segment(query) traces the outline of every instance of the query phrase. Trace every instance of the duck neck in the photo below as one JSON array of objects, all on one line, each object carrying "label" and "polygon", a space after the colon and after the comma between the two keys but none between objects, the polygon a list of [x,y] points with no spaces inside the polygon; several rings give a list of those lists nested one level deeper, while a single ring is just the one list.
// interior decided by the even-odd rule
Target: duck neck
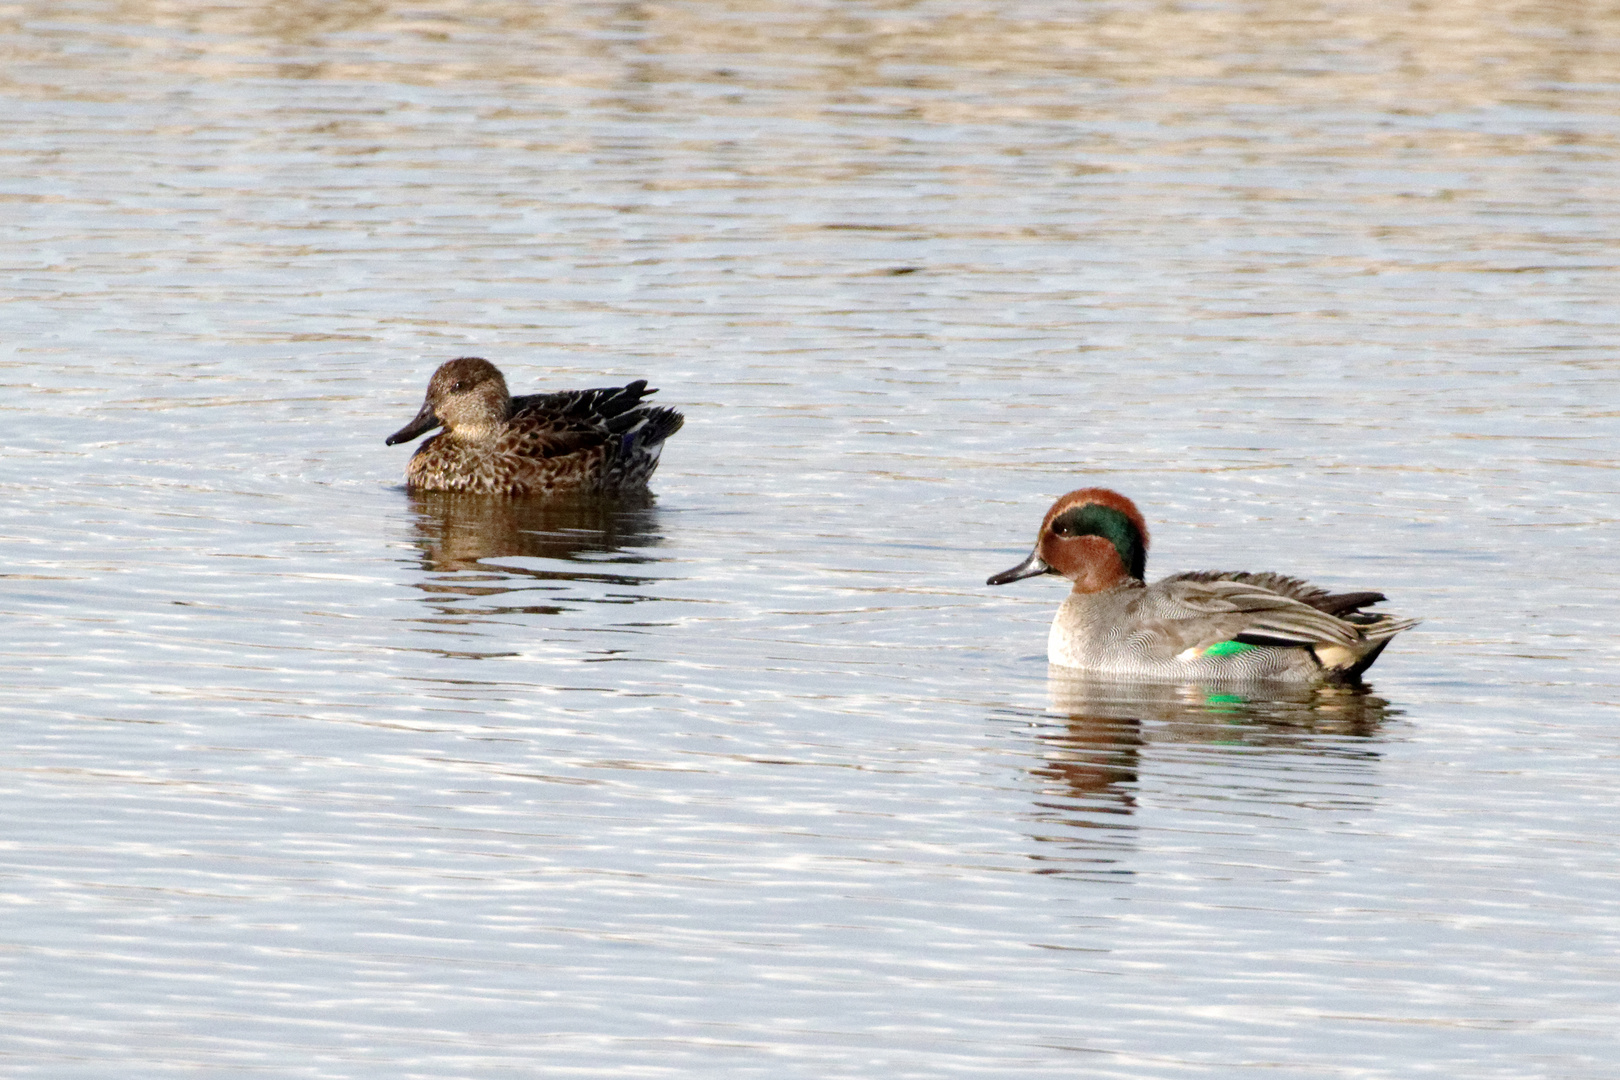
[{"label": "duck neck", "polygon": [[497,422],[480,420],[459,424],[448,429],[449,436],[457,442],[472,445],[482,444],[494,441],[503,425]]}]

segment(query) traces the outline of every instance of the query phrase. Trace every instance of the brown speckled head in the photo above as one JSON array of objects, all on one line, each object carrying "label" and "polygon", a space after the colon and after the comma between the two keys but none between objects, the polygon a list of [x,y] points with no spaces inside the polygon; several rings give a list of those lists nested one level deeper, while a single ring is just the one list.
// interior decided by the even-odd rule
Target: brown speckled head
[{"label": "brown speckled head", "polygon": [[1127,497],[1105,488],[1086,488],[1070,492],[1057,500],[1044,517],[1033,553],[1022,564],[987,579],[989,584],[1001,584],[1047,573],[1058,574],[1074,582],[1076,592],[1099,592],[1131,579],[1143,579],[1149,534],[1140,512]]},{"label": "brown speckled head", "polygon": [[385,440],[388,446],[409,440],[443,425],[454,440],[472,443],[485,442],[495,437],[508,415],[511,405],[510,395],[501,372],[492,364],[482,358],[464,357],[447,362],[439,367],[431,378],[422,408],[411,422]]}]

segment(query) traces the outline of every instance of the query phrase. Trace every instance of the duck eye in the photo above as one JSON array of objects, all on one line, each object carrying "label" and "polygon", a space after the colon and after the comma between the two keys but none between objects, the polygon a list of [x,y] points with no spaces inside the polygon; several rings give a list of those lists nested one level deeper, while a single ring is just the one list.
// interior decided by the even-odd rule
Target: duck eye
[{"label": "duck eye", "polygon": [[465,381],[456,381],[450,388],[451,393],[458,393],[463,391],[466,389],[466,385]]},{"label": "duck eye", "polygon": [[1058,535],[1063,536],[1069,535],[1071,530],[1068,524],[1064,523],[1058,523],[1053,526],[1053,532]]}]

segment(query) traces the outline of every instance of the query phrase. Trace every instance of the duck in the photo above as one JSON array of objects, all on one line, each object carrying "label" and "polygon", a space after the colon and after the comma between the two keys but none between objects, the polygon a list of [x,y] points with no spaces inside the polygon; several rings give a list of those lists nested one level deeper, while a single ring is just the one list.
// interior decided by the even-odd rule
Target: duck
[{"label": "duck", "polygon": [[414,419],[384,440],[391,447],[443,426],[444,431],[422,442],[407,463],[406,484],[411,491],[450,491],[493,495],[550,497],[571,494],[619,494],[643,489],[657,466],[664,441],[681,429],[685,419],[677,410],[645,404],[643,398],[654,392],[642,378],[622,386],[511,396],[501,370],[481,357],[462,357],[442,363],[430,379],[422,407]]},{"label": "duck", "polygon": [[1108,488],[1090,487],[1068,492],[1052,504],[1041,524],[1034,550],[1023,562],[986,580],[994,586],[1051,573],[1074,583],[1051,625],[1047,649],[1050,664],[1117,678],[1152,680],[1275,680],[1287,682],[1356,682],[1395,636],[1421,620],[1362,610],[1388,598],[1376,591],[1332,593],[1300,579],[1273,572],[1199,571],[1177,573],[1149,585],[1144,581],[1150,532],[1132,500]]}]

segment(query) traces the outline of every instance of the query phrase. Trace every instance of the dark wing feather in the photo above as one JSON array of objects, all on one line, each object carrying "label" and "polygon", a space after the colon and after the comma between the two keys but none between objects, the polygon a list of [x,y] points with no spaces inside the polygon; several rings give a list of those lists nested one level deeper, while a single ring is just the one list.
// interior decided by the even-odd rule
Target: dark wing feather
[{"label": "dark wing feather", "polygon": [[631,411],[648,395],[656,393],[656,389],[648,389],[645,380],[635,380],[621,387],[607,387],[518,396],[512,399],[510,417],[514,419],[520,415],[532,411],[563,417],[607,420]]},{"label": "dark wing feather", "polygon": [[632,445],[655,445],[674,433],[683,424],[683,417],[675,410],[642,406],[642,399],[657,390],[648,389],[645,380],[635,380],[621,387],[608,387],[521,396],[513,399],[507,429],[498,452],[544,458],[555,457],[586,450],[617,440],[622,441],[621,452],[629,452]]},{"label": "dark wing feather", "polygon": [[609,429],[618,434],[632,433],[638,442],[644,445],[654,445],[662,442],[677,432],[684,425],[684,416],[673,408],[647,407],[614,419],[609,424]]},{"label": "dark wing feather", "polygon": [[1195,571],[1171,575],[1166,581],[1180,580],[1204,583],[1218,581],[1230,581],[1253,585],[1292,598],[1328,614],[1343,618],[1365,607],[1385,601],[1387,597],[1381,593],[1372,591],[1332,594],[1301,579],[1271,572]]}]

